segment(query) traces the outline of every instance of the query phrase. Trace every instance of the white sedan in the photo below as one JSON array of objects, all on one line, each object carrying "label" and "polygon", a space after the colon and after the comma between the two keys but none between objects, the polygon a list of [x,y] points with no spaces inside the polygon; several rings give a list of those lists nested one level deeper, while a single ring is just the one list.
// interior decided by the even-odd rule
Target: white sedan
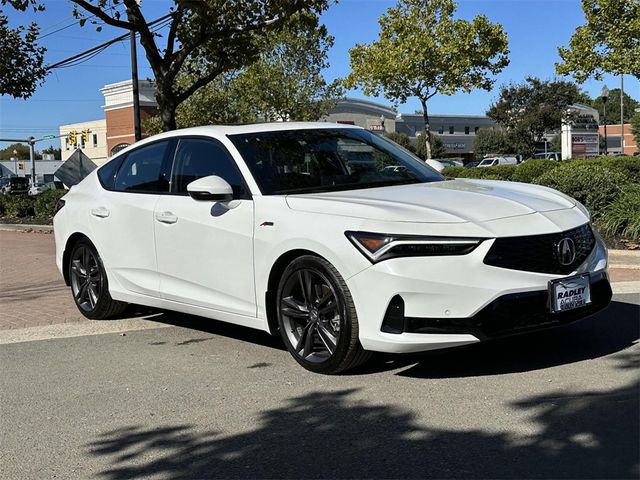
[{"label": "white sedan", "polygon": [[302,366],[314,372],[337,373],[362,364],[372,352],[417,352],[457,346],[561,324],[584,317],[607,306],[611,298],[605,246],[590,224],[589,213],[579,202],[546,187],[495,181],[447,179],[392,142],[360,128],[322,122],[206,127],[174,131],[151,137],[128,147],[76,186],[60,201],[54,219],[57,263],[80,311],[88,318],[105,319],[122,314],[127,302],[189,313],[280,334],[289,352]]}]

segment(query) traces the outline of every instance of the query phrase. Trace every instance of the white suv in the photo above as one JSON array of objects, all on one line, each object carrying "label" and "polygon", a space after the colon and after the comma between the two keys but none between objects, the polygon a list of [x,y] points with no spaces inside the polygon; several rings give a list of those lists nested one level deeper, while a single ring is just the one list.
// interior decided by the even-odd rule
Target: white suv
[{"label": "white suv", "polygon": [[483,180],[448,180],[397,145],[364,129],[330,123],[281,123],[241,126],[205,127],[169,132],[141,141],[126,149],[70,190],[60,203],[54,219],[57,263],[81,312],[89,318],[102,319],[121,314],[127,302],[190,313],[280,334],[293,357],[304,367],[315,372],[336,373],[363,363],[371,352],[416,352],[469,344],[487,339],[559,324],[581,318],[605,307],[611,299],[605,246],[589,224],[589,213],[580,203],[556,191],[539,186]]}]

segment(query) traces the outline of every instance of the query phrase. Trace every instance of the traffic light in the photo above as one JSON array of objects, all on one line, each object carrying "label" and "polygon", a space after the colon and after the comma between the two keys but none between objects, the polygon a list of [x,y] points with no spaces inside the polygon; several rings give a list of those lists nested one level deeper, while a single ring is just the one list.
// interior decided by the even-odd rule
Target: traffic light
[{"label": "traffic light", "polygon": [[84,129],[86,130],[82,130],[82,143],[84,144],[88,144],[89,142],[89,136],[90,130],[88,129]]},{"label": "traffic light", "polygon": [[73,130],[69,132],[68,137],[69,144],[73,146],[77,146],[77,132],[74,130]]}]

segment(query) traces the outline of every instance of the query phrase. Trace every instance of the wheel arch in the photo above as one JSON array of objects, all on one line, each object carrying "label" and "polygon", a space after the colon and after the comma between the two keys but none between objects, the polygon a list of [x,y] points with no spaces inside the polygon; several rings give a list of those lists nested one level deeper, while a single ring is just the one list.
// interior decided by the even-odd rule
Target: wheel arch
[{"label": "wheel arch", "polygon": [[268,279],[267,288],[265,295],[265,307],[268,327],[270,335],[278,335],[278,326],[276,298],[276,293],[280,279],[286,268],[293,260],[302,256],[309,255],[318,257],[327,260],[323,256],[313,251],[305,249],[294,249],[281,254],[274,263],[271,268]]},{"label": "wheel arch", "polygon": [[76,232],[69,236],[65,244],[62,261],[62,270],[64,280],[66,285],[69,286],[71,285],[69,274],[69,269],[68,267],[72,250],[74,246],[78,241],[82,239],[86,239],[94,245],[89,238],[86,234],[80,232]]}]

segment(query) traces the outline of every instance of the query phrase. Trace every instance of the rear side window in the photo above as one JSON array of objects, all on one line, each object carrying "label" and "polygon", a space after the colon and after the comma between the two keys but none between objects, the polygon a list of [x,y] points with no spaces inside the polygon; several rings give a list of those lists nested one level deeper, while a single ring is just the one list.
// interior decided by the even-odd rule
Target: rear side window
[{"label": "rear side window", "polygon": [[145,193],[150,192],[168,192],[169,188],[169,184],[164,175],[164,171],[163,166],[169,153],[170,141],[161,141],[136,149],[128,154],[122,164],[116,176],[115,183],[115,190],[120,191]]},{"label": "rear side window", "polygon": [[187,185],[193,181],[206,176],[215,175],[221,177],[231,185],[235,198],[246,196],[243,178],[235,162],[224,146],[213,140],[197,138],[186,138],[179,141],[175,157],[172,176],[171,193],[187,194]]},{"label": "rear side window", "polygon": [[97,174],[100,182],[105,189],[110,190],[114,189],[115,176],[120,165],[122,161],[123,157],[119,157],[115,159],[110,161],[99,169]]}]

